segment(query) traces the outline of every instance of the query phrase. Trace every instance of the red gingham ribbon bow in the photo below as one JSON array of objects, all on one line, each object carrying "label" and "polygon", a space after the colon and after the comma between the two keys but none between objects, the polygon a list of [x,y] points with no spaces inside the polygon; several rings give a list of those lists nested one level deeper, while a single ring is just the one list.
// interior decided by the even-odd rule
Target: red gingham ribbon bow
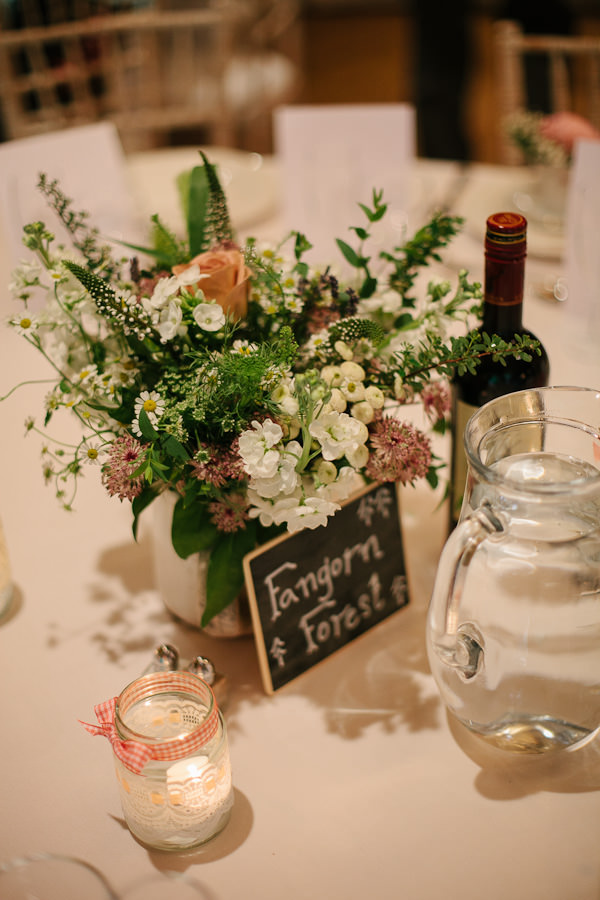
[{"label": "red gingham ribbon bow", "polygon": [[80,720],[82,724],[90,734],[103,736],[107,737],[111,744],[115,755],[122,761],[124,765],[134,773],[139,774],[152,755],[152,751],[150,747],[135,741],[124,741],[118,737],[114,722],[117,699],[116,697],[94,706],[95,712],[99,725],[86,723]]}]

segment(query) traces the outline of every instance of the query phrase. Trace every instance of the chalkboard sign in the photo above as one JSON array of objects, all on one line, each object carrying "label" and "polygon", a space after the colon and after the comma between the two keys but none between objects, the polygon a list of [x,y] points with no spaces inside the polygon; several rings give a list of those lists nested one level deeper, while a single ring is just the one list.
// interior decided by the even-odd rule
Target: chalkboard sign
[{"label": "chalkboard sign", "polygon": [[408,595],[396,485],[384,484],[367,489],[344,506],[328,522],[327,526],[279,537],[244,557],[245,580],[251,607],[254,631],[265,690],[272,693],[334,653],[408,603]]}]

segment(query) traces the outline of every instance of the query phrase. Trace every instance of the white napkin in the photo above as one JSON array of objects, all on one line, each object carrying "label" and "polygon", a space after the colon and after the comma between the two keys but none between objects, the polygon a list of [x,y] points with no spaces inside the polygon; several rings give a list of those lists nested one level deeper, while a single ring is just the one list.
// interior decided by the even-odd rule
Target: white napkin
[{"label": "white napkin", "polygon": [[43,221],[56,236],[63,238],[65,234],[58,219],[36,187],[39,173],[44,172],[51,179],[57,179],[63,192],[73,200],[73,210],[90,212],[90,224],[99,228],[103,235],[133,241],[134,211],[130,193],[124,156],[116,128],[112,123],[103,122],[0,144],[0,226],[2,241],[2,273],[15,266],[26,254],[22,242],[22,230],[24,225],[37,220]]},{"label": "white napkin", "polygon": [[565,254],[568,289],[567,309],[575,343],[580,351],[589,352],[598,360],[598,342],[600,338],[600,253],[598,247],[598,237],[600,230],[600,141],[581,140],[576,144],[568,193],[566,243]]},{"label": "white napkin", "polygon": [[378,104],[348,105],[283,106],[274,113],[275,147],[282,170],[282,203],[284,228],[302,231],[315,247],[309,259],[330,262],[341,258],[334,239],[340,238],[356,247],[357,240],[350,226],[367,226],[367,221],[357,204],[371,205],[372,191],[382,189],[389,208],[382,227],[388,232],[380,238],[389,245],[390,239],[402,240],[408,224],[411,164],[415,154],[415,110],[409,104]]}]

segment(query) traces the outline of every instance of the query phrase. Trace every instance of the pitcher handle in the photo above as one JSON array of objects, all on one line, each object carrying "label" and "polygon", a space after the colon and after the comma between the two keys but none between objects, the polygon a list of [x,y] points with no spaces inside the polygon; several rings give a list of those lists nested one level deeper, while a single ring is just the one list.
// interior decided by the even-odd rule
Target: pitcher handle
[{"label": "pitcher handle", "polygon": [[458,670],[465,679],[472,678],[480,669],[483,662],[483,639],[475,624],[467,622],[461,624],[459,616],[460,600],[469,565],[476,551],[483,541],[504,531],[501,514],[497,513],[488,502],[485,502],[470,515],[461,521],[449,537],[441,555],[430,607],[430,619],[429,632],[437,654],[448,665]]}]

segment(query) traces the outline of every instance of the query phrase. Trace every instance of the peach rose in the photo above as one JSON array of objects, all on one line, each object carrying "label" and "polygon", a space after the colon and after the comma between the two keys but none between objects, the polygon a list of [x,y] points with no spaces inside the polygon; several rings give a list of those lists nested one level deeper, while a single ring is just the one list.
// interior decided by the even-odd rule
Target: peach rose
[{"label": "peach rose", "polygon": [[197,255],[187,263],[174,266],[172,270],[174,274],[178,275],[194,265],[198,265],[203,276],[197,284],[197,288],[201,289],[208,301],[214,300],[227,312],[237,319],[244,317],[247,311],[249,283],[251,272],[245,265],[243,255],[236,249],[216,248]]}]

